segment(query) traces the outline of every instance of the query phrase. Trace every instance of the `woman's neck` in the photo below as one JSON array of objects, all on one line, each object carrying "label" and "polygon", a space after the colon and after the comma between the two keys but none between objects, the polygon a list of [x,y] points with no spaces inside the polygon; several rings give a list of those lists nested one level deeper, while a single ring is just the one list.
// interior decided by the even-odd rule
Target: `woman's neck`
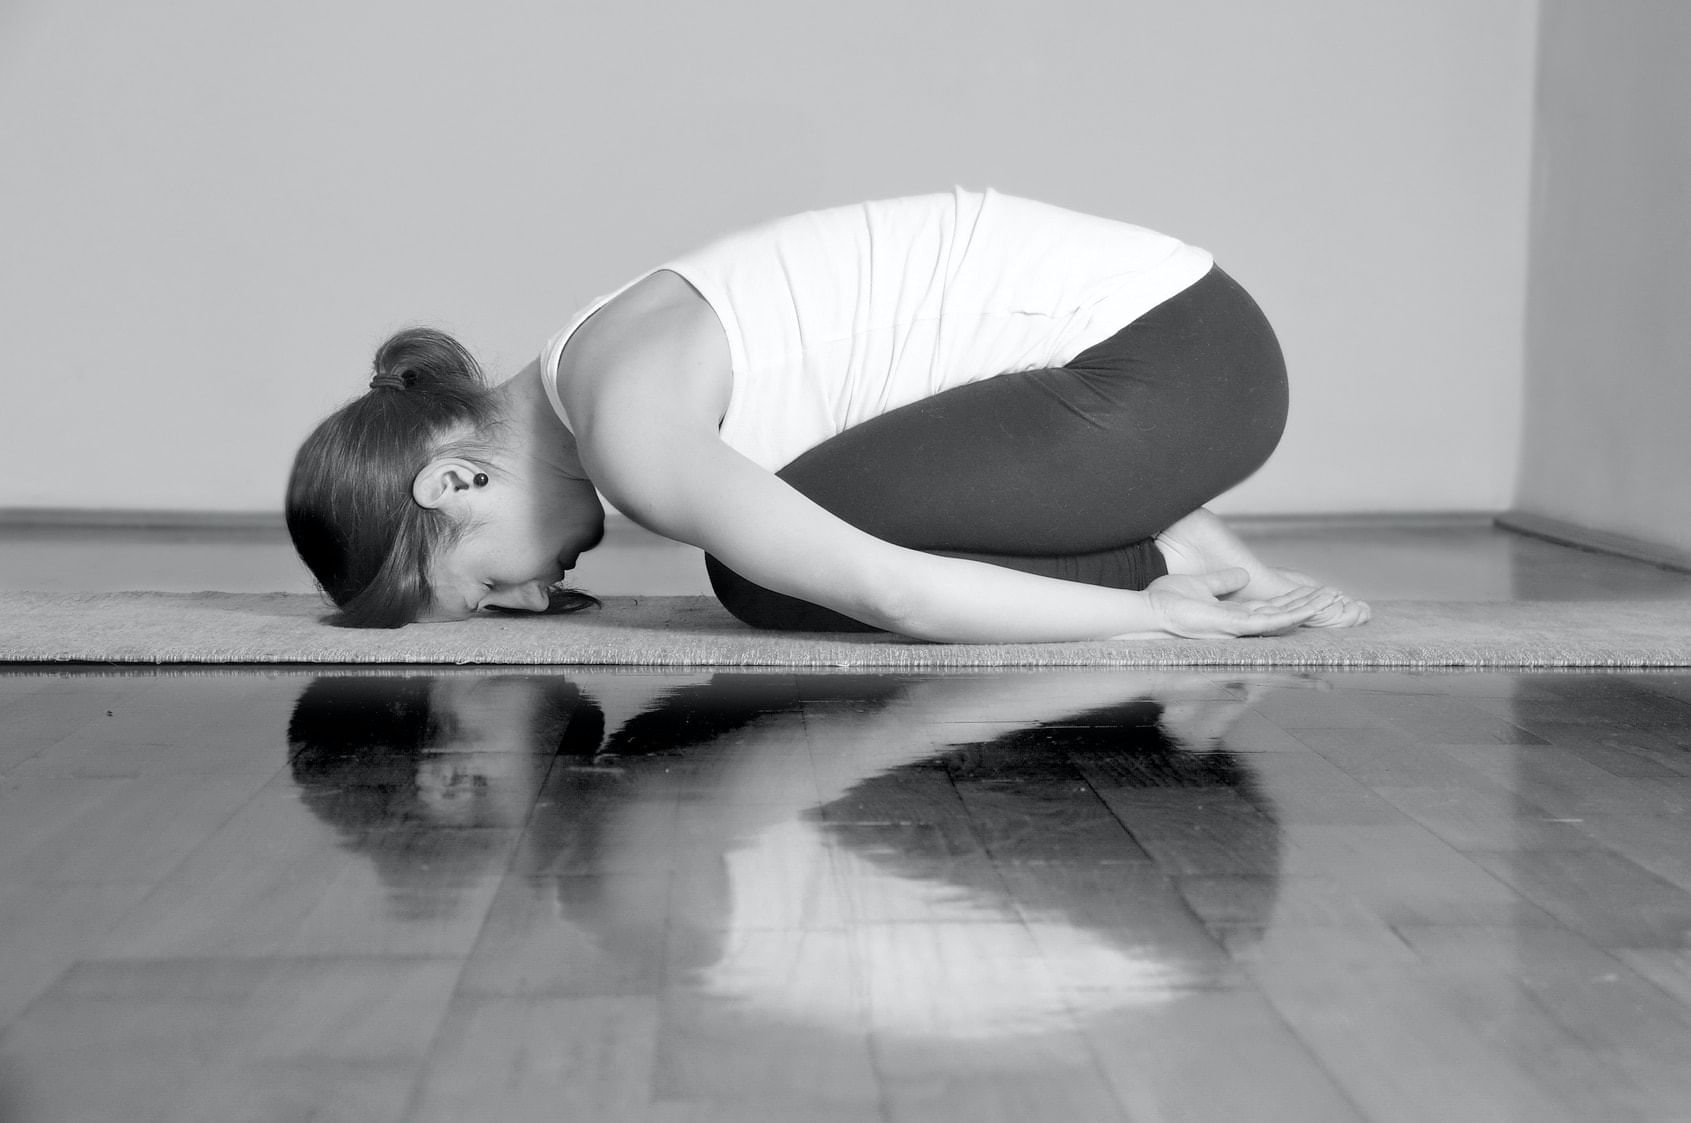
[{"label": "woman's neck", "polygon": [[546,395],[538,375],[538,359],[492,389],[504,434],[502,442],[509,455],[518,456],[567,478],[586,479],[587,475],[581,463],[577,443],[574,436],[557,415]]}]

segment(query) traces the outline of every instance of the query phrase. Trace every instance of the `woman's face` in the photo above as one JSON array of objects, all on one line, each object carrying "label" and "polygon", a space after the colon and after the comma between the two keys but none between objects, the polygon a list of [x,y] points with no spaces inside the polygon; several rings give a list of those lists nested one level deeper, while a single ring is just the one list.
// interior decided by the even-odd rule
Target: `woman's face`
[{"label": "woman's face", "polygon": [[537,752],[534,740],[537,713],[550,702],[556,704],[543,679],[475,678],[438,680],[430,690],[431,709],[446,717],[447,736],[418,755],[416,774],[417,799],[433,826],[518,828],[526,821],[551,757]]},{"label": "woman's face", "polygon": [[584,480],[552,479],[539,486],[502,477],[477,490],[469,525],[458,540],[440,552],[432,568],[433,605],[422,617],[428,620],[461,619],[488,608],[541,612],[548,607],[550,587],[562,580],[581,554],[598,544],[604,532],[604,510],[592,485]]}]

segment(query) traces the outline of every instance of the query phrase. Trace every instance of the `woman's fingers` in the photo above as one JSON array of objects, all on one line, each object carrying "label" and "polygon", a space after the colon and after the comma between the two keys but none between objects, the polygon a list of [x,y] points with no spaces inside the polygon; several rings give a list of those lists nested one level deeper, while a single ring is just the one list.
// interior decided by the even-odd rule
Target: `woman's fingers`
[{"label": "woman's fingers", "polygon": [[1326,595],[1334,597],[1339,597],[1343,595],[1339,590],[1329,586],[1311,584],[1299,586],[1277,596],[1265,599],[1262,603],[1275,603],[1317,595]]},{"label": "woman's fingers", "polygon": [[1306,606],[1315,606],[1318,611],[1334,604],[1342,598],[1342,594],[1335,590],[1325,587],[1304,587],[1258,602],[1248,602],[1248,607],[1273,611],[1298,608]]},{"label": "woman's fingers", "polygon": [[1307,626],[1316,627],[1350,627],[1366,623],[1372,616],[1371,607],[1366,603],[1341,594],[1333,603],[1310,619]]},{"label": "woman's fingers", "polygon": [[1342,592],[1329,586],[1307,586],[1292,590],[1259,603],[1274,610],[1312,605],[1318,607],[1304,623],[1305,627],[1349,627],[1366,623],[1373,614],[1367,603],[1350,597]]},{"label": "woman's fingers", "polygon": [[1257,608],[1246,614],[1236,635],[1272,635],[1293,630],[1304,625],[1320,611],[1322,607],[1318,602],[1275,609]]}]

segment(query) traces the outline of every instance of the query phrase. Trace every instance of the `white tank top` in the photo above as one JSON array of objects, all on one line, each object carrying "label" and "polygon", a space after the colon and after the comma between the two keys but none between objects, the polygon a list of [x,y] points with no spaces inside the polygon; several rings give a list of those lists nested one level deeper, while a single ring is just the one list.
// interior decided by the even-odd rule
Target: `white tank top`
[{"label": "white tank top", "polygon": [[[1202,278],[1213,263],[1209,253],[1147,229],[992,192],[958,190],[949,193],[872,202],[792,216],[728,236],[658,268],[676,272],[701,294],[723,324],[731,356],[733,387],[719,433],[724,442],[771,472],[844,429],[949,388],[1010,372],[1061,365]],[[541,355],[541,377],[554,410],[569,424],[556,387],[558,360],[570,336],[594,312],[651,272],[590,304],[550,341]]]}]

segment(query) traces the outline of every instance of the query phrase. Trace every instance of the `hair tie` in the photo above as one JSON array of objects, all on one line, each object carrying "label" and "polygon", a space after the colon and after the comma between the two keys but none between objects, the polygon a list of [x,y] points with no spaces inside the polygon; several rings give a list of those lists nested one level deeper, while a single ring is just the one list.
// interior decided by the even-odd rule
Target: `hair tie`
[{"label": "hair tie", "polygon": [[415,371],[407,369],[397,373],[391,372],[379,372],[372,379],[369,385],[369,389],[387,389],[402,390],[414,386],[416,379]]}]

